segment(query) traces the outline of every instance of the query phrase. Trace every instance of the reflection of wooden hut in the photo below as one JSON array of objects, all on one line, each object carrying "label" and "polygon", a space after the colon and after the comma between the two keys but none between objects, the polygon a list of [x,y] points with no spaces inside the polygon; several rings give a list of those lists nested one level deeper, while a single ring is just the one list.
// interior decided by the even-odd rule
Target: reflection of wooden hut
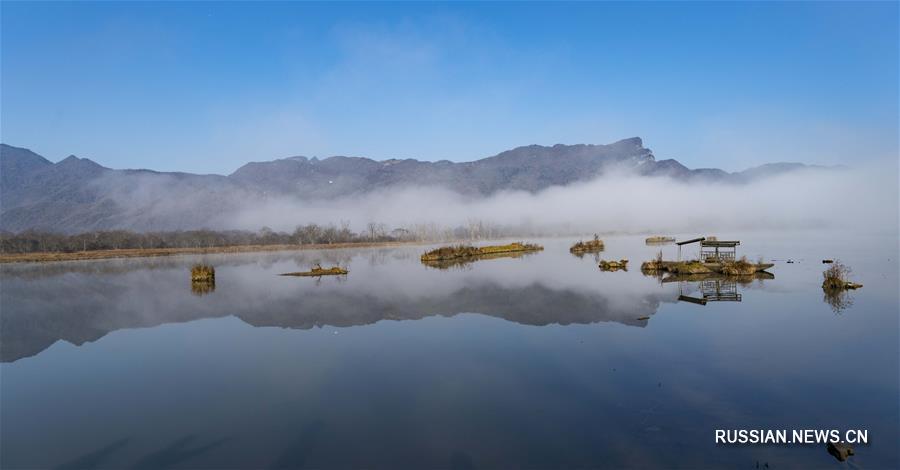
[{"label": "reflection of wooden hut", "polygon": [[700,280],[698,283],[701,297],[694,297],[689,295],[685,295],[684,289],[686,281],[679,282],[679,295],[678,300],[706,306],[707,302],[727,301],[742,302],[742,294],[738,292],[737,282],[735,280],[726,278],[709,278]]},{"label": "reflection of wooden hut", "polygon": [[678,298],[679,301],[683,301],[705,306],[707,303],[707,299],[694,297],[682,294],[680,294]]},{"label": "reflection of wooden hut", "polygon": [[700,286],[700,290],[704,299],[708,301],[733,301],[742,302],[742,296],[737,290],[737,284],[734,280],[712,279],[701,281]]},{"label": "reflection of wooden hut", "polygon": [[678,260],[681,261],[681,256],[682,246],[695,243],[700,243],[700,261],[709,263],[732,262],[736,260],[736,248],[740,243],[740,241],[730,241],[708,240],[705,236],[676,243],[678,247]]}]

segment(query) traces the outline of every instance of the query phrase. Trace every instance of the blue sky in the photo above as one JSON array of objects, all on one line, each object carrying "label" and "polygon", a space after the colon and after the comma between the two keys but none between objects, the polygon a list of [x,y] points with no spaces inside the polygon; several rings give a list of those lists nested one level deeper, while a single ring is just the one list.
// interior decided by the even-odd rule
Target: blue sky
[{"label": "blue sky", "polygon": [[531,143],[604,143],[639,135],[659,158],[676,158],[691,167],[718,167],[734,171],[773,160],[847,165],[898,160],[898,3],[123,3],[1,3],[2,41],[0,45],[0,137],[4,143],[31,148],[54,161],[75,153],[111,167],[229,173],[244,163],[295,155],[472,160]]}]

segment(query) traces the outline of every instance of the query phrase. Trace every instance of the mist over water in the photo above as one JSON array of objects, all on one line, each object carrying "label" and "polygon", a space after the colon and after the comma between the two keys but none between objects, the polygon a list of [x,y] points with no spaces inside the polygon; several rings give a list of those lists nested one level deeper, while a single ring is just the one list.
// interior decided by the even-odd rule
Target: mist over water
[{"label": "mist over water", "polygon": [[361,230],[367,222],[380,222],[392,228],[429,224],[447,227],[463,226],[479,222],[490,224],[521,234],[577,234],[599,232],[687,232],[721,230],[823,229],[852,227],[868,232],[897,231],[898,198],[896,174],[870,169],[830,169],[808,168],[740,184],[709,182],[685,182],[669,177],[647,177],[621,170],[611,172],[590,182],[550,188],[534,193],[522,191],[505,191],[486,197],[470,197],[440,188],[412,188],[390,189],[332,200],[302,201],[286,197],[243,201],[235,213],[224,215],[219,223],[230,228],[255,229],[265,225],[280,230],[289,230],[299,223],[339,223],[347,220],[355,230]]}]

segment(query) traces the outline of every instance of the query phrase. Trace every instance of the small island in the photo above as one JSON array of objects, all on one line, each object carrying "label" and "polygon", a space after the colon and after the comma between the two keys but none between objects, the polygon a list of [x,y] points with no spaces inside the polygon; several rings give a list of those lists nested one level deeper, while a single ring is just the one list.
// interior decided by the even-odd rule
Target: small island
[{"label": "small island", "polygon": [[662,244],[675,242],[676,239],[674,237],[664,236],[659,235],[657,236],[652,236],[645,239],[645,244]]},{"label": "small island", "polygon": [[191,289],[193,294],[200,296],[215,292],[215,270],[213,266],[201,264],[194,264],[191,269]]},{"label": "small island", "polygon": [[852,270],[848,267],[839,261],[833,263],[823,273],[823,282],[822,286],[823,290],[828,291],[855,290],[864,286],[861,284],[849,281],[849,276]]},{"label": "small island", "polygon": [[[761,272],[773,267],[774,263],[764,263],[761,257],[756,264],[747,260],[746,256],[737,257],[736,248],[741,242],[736,240],[726,241],[720,241],[713,237],[701,237],[678,242],[679,261],[664,261],[662,251],[658,252],[655,259],[642,263],[641,270],[649,273],[667,272],[675,274],[685,275],[715,273],[731,276],[746,276]],[[699,243],[700,247],[700,258],[681,262],[681,251],[683,246]]]},{"label": "small island", "polygon": [[197,264],[191,267],[191,282],[215,282],[215,270],[212,266],[200,264]]},{"label": "small island", "polygon": [[312,277],[315,277],[331,275],[347,275],[349,270],[336,266],[329,268],[323,268],[317,263],[310,271],[294,272],[279,274],[282,276]]},{"label": "small island", "polygon": [[660,258],[642,263],[641,270],[645,272],[667,272],[675,274],[700,274],[717,273],[732,276],[739,276],[752,275],[759,272],[762,272],[774,266],[772,263],[764,263],[760,262],[756,263],[749,262],[745,257],[735,260],[723,260],[711,262],[710,261],[704,262],[699,260],[679,261],[664,261]]},{"label": "small island", "polygon": [[570,253],[579,254],[599,252],[604,250],[604,243],[595,233],[593,240],[585,242],[580,240],[570,247]]},{"label": "small island", "polygon": [[423,263],[428,263],[449,261],[501,254],[533,252],[543,250],[543,246],[535,244],[531,244],[520,242],[515,242],[510,244],[504,245],[477,247],[466,245],[445,246],[430,251],[422,255],[420,259]]}]

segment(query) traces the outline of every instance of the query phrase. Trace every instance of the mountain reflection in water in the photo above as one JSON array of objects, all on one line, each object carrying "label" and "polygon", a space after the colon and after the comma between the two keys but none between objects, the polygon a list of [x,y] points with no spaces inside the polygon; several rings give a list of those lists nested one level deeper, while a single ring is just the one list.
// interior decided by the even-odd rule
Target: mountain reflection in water
[{"label": "mountain reflection in water", "polygon": [[[188,284],[183,262],[169,260],[148,267],[139,263],[75,266],[68,272],[61,265],[51,266],[47,276],[39,277],[33,272],[7,273],[3,299],[8,307],[2,319],[2,362],[8,362],[38,354],[60,339],[78,345],[94,341],[114,330],[145,327],[233,315],[252,326],[303,329],[328,326],[347,327],[370,324],[384,320],[414,320],[436,315],[451,316],[461,313],[478,313],[525,325],[580,324],[615,322],[631,326],[647,326],[647,318],[656,312],[661,302],[674,302],[678,296],[674,289],[652,289],[645,292],[625,293],[581,286],[565,286],[536,279],[521,279],[510,284],[496,279],[468,279],[465,271],[449,282],[426,286],[418,292],[407,292],[366,282],[365,273],[354,269],[349,279],[364,282],[361,287],[336,279],[275,279],[270,269],[260,272],[256,268],[268,266],[265,262],[227,260],[218,264],[218,286],[198,292],[196,285]],[[370,266],[383,267],[388,262],[382,256],[369,257]],[[188,285],[193,295],[204,294],[201,302],[181,295]],[[63,302],[49,300],[40,292],[52,292],[55,299],[67,299]],[[37,283],[22,280],[39,278]],[[272,289],[276,283],[285,288]]]},{"label": "mountain reflection in water", "polygon": [[[645,276],[638,270],[604,273],[592,256],[576,257],[568,253],[573,239],[537,240],[546,250],[526,257],[482,260],[451,269],[433,269],[419,262],[428,247],[241,254],[0,266],[0,340],[3,425],[0,429],[0,468],[504,468],[515,467],[566,468],[730,467],[823,468],[837,463],[821,446],[715,446],[713,429],[867,428],[871,444],[857,447],[849,462],[862,468],[898,468],[898,343],[896,237],[842,238],[830,233],[819,236],[755,236],[744,244],[746,256],[796,260],[793,264],[777,263],[772,276],[750,278]],[[865,285],[838,316],[821,293],[821,258],[846,261]],[[605,259],[650,260],[661,250],[637,237],[606,237]],[[314,264],[347,266],[350,274],[336,278],[285,278],[278,273],[306,270]],[[196,262],[216,267],[216,289],[192,289],[189,268]],[[835,380],[835,370],[852,374],[852,380]],[[678,300],[687,297],[708,302],[702,307]],[[675,255],[675,247],[661,247],[668,258]]]}]

